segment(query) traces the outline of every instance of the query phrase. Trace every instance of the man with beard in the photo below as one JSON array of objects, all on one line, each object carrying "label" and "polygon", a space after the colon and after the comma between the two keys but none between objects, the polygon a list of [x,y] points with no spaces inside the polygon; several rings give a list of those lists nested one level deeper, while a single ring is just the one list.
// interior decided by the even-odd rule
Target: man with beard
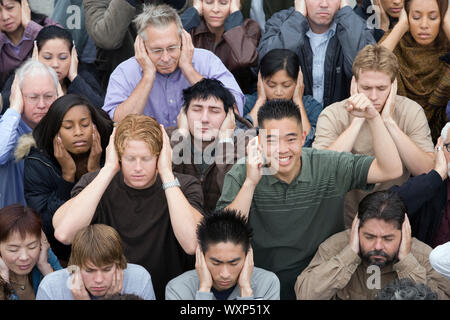
[{"label": "man with beard", "polygon": [[353,221],[351,229],[335,234],[320,245],[313,259],[307,268],[298,277],[295,285],[296,299],[344,299],[349,300],[374,299],[378,291],[395,279],[408,278],[417,283],[423,283],[437,293],[440,299],[450,299],[450,281],[435,271],[429,261],[430,247],[417,239],[411,237],[411,230],[404,203],[396,192],[390,191],[378,191],[367,196],[359,203],[358,214]]}]

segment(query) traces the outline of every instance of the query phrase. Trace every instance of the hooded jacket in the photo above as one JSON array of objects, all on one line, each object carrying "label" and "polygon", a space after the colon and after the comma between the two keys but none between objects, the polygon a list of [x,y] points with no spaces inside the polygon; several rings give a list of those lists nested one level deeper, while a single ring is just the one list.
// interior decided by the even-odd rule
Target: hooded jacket
[{"label": "hooded jacket", "polygon": [[[355,14],[350,6],[346,6],[336,12],[334,19],[336,25],[336,32],[330,39],[326,51],[324,69],[323,104],[324,108],[333,103],[344,100],[350,96],[350,85],[352,77],[352,66],[357,53],[367,45],[376,43],[364,20]],[[280,11],[272,16],[266,23],[266,29],[260,41],[258,49],[260,59],[269,51],[276,48],[288,49],[298,54],[304,82],[304,95],[313,95],[313,54],[308,36],[306,34],[310,29],[309,23],[306,17],[292,7],[289,9]]]},{"label": "hooded jacket", "polygon": [[43,230],[56,256],[62,260],[68,261],[70,253],[70,246],[60,243],[54,236],[54,229],[52,223],[52,219],[54,214],[59,207],[71,198],[70,193],[75,183],[68,182],[63,179],[61,168],[58,163],[54,163],[50,158],[36,148],[36,144],[34,139],[30,134],[20,137],[15,154],[17,160],[24,159],[24,194],[28,206],[33,208],[38,213],[42,220]]}]

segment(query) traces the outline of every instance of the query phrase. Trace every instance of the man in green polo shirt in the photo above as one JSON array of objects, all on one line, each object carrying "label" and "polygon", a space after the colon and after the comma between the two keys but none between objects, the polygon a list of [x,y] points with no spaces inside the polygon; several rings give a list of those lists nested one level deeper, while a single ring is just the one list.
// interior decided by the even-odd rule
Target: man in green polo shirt
[{"label": "man in green polo shirt", "polygon": [[349,99],[347,110],[355,116],[365,118],[370,125],[375,153],[375,157],[308,148],[302,148],[306,134],[302,130],[300,114],[297,105],[291,101],[283,100],[272,100],[263,105],[258,113],[258,122],[260,126],[259,136],[251,140],[247,148],[247,157],[240,160],[226,175],[221,196],[217,204],[217,209],[225,208],[238,210],[249,219],[250,224],[254,231],[253,246],[255,265],[276,273],[280,280],[281,288],[281,299],[295,299],[294,286],[296,278],[309,263],[321,243],[331,235],[344,230],[343,211],[344,196],[350,190],[356,188],[368,190],[376,183],[399,177],[402,173],[402,164],[395,145],[380,116],[368,98],[358,94]]}]

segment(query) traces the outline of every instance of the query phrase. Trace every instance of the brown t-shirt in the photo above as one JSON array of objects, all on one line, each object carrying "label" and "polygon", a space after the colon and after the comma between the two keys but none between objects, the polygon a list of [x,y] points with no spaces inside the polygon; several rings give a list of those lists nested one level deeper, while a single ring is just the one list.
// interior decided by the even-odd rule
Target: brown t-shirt
[{"label": "brown t-shirt", "polygon": [[[401,130],[424,152],[434,152],[434,148],[428,123],[423,109],[420,105],[409,98],[397,95],[394,108],[393,119]],[[324,109],[320,115],[317,122],[315,138],[312,148],[324,149],[331,145],[350,125],[354,117],[347,112],[345,108],[347,99],[333,104]],[[344,204],[344,220],[346,228],[350,228],[353,219],[357,211],[358,205],[362,198],[368,194],[376,191],[385,190],[394,185],[401,185],[409,178],[410,174],[407,168],[403,164],[403,175],[397,179],[382,183],[378,183],[372,191],[368,192],[360,190],[353,190],[347,193]],[[366,121],[362,127],[351,151],[354,154],[374,155],[373,143],[369,125]]]},{"label": "brown t-shirt", "polygon": [[[186,254],[176,239],[171,223],[167,201],[159,175],[153,185],[147,189],[139,190],[131,188],[124,183],[123,175],[120,171],[113,179],[104,193],[98,205],[91,224],[106,224],[116,229],[123,242],[125,256],[128,262],[142,265],[150,273],[157,299],[164,299],[166,283],[186,271],[194,268],[195,257]],[[202,188],[198,180],[191,176],[174,173],[181,185],[181,190],[190,204],[202,214],[203,198]],[[72,198],[80,193],[97,175],[98,171],[83,176],[72,191]]]}]

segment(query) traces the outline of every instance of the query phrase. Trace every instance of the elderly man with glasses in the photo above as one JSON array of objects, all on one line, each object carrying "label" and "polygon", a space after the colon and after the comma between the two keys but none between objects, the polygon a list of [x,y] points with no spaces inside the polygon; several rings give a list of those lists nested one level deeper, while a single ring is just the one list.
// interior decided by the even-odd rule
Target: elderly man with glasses
[{"label": "elderly man with glasses", "polygon": [[226,68],[219,58],[209,51],[194,48],[190,35],[184,30],[176,10],[167,5],[146,5],[141,13],[134,19],[138,32],[135,43],[135,56],[123,62],[115,69],[110,78],[103,108],[114,121],[119,121],[129,114],[142,114],[151,116],[166,127],[176,125],[179,112],[183,104],[182,97],[182,90],[200,81],[203,77],[220,80],[233,95],[236,101],[237,110],[242,116],[244,100],[244,96],[231,72]]},{"label": "elderly man with glasses", "polygon": [[46,114],[50,106],[56,99],[58,95],[58,79],[54,70],[38,61],[30,59],[21,66],[16,72],[16,76],[11,89],[10,106],[0,119],[0,208],[15,203],[20,203],[26,205],[23,188],[23,160],[18,162],[14,158],[14,151],[20,136],[30,133],[32,130]]}]

